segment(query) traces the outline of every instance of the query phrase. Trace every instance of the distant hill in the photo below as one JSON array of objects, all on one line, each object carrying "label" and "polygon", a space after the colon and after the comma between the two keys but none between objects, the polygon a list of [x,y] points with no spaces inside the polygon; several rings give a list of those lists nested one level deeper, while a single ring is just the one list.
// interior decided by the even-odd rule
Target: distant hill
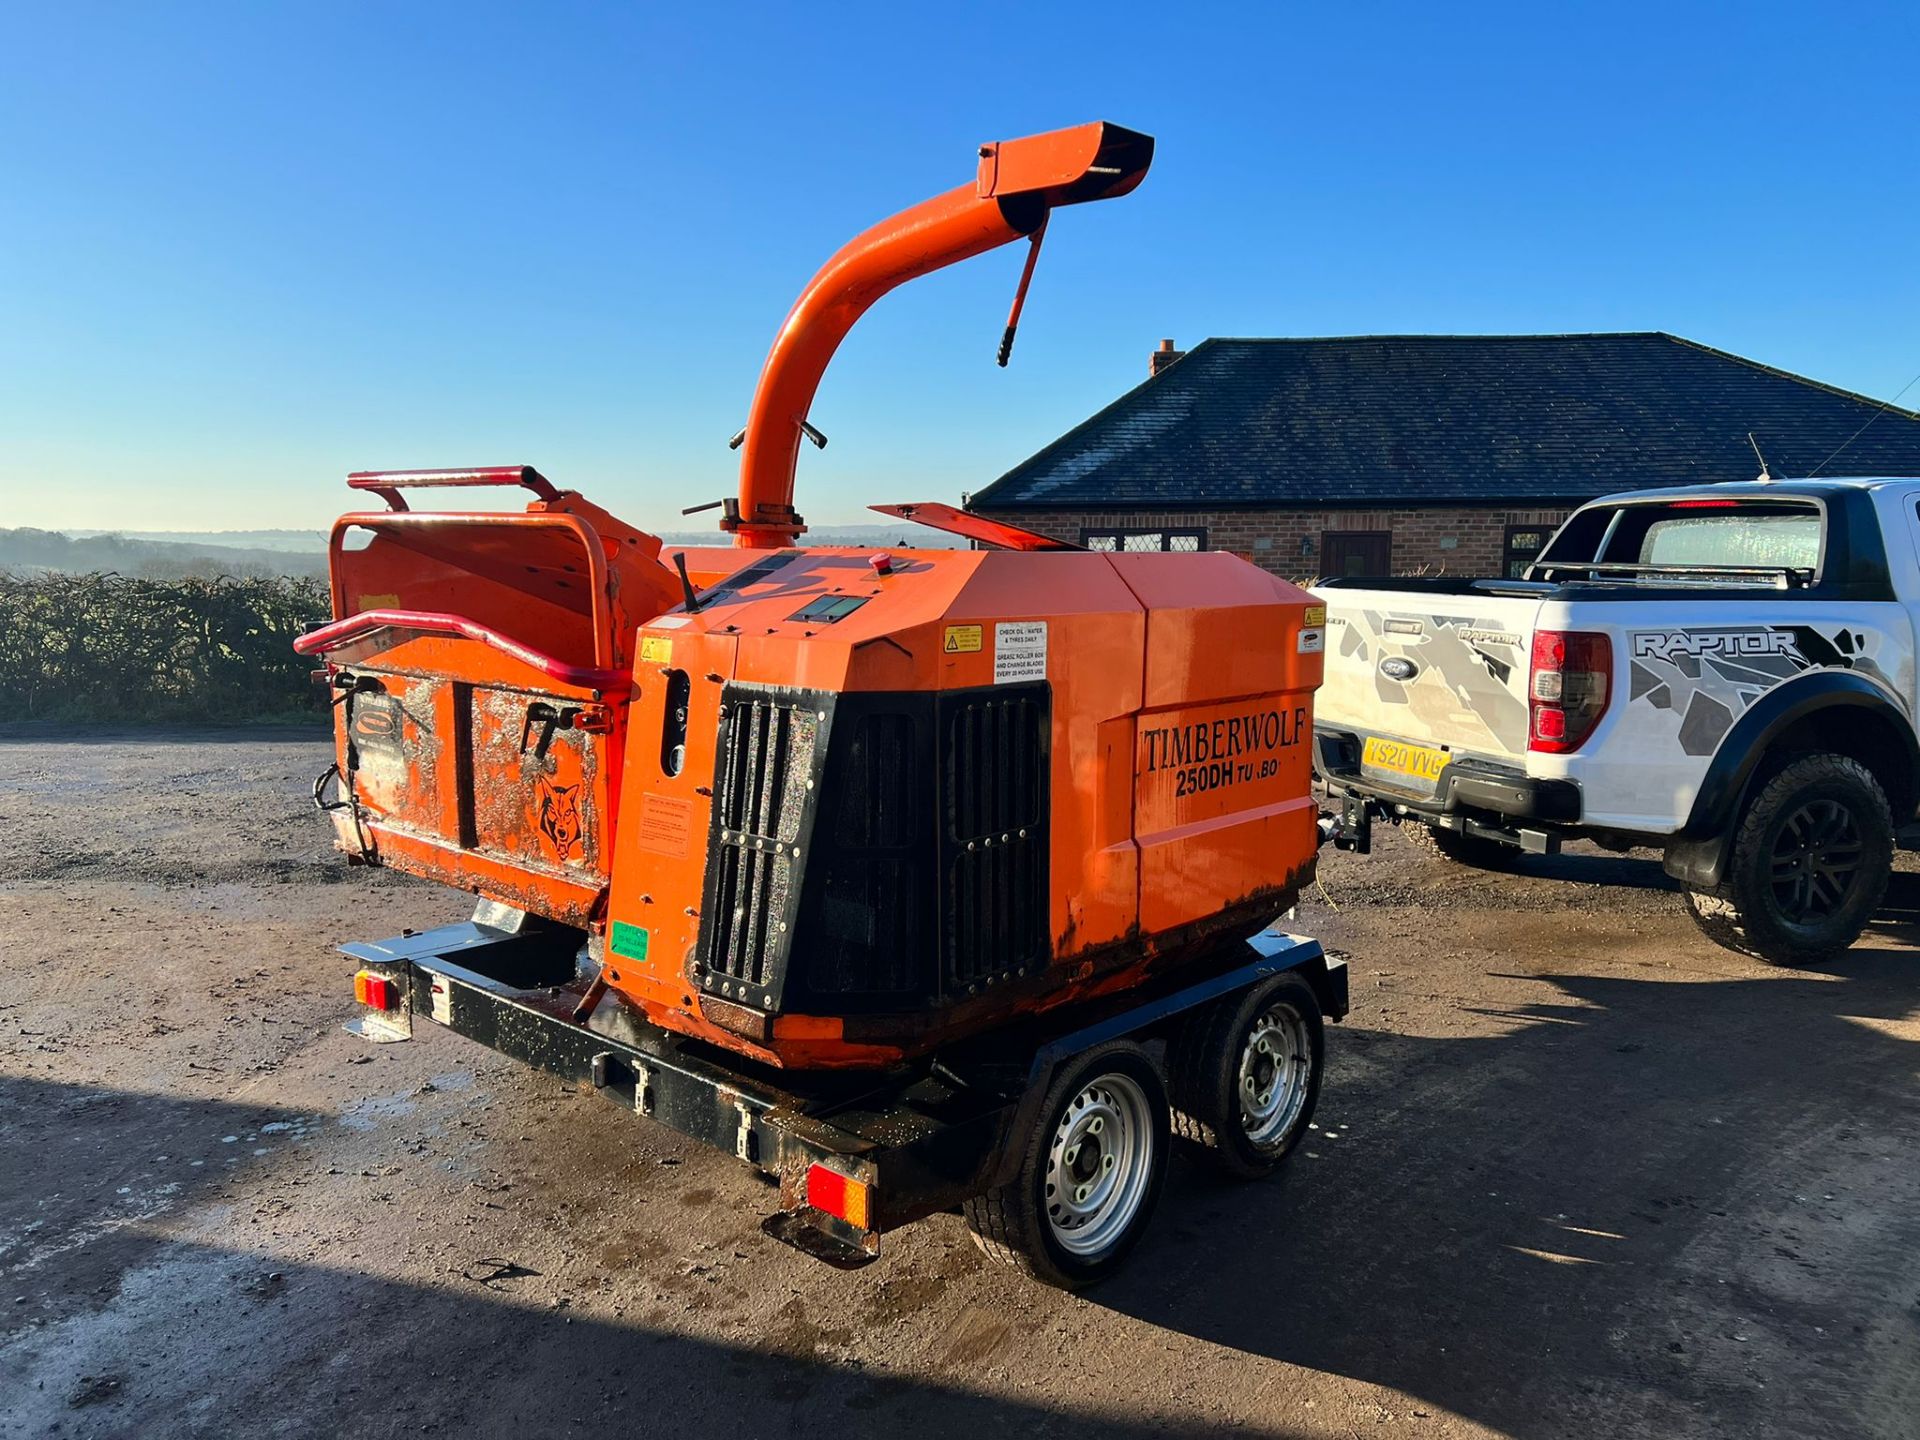
[{"label": "distant hill", "polygon": [[[0,569],[71,573],[112,572],[149,578],[175,578],[187,575],[282,575],[324,577],[327,535],[324,531],[274,530],[192,532],[79,530],[63,532],[28,529],[0,530]],[[927,527],[897,521],[891,524],[827,525],[811,528],[802,539],[809,545],[886,548],[964,548],[965,540]],[[666,532],[661,537],[668,548],[722,546],[729,540],[716,528]]]},{"label": "distant hill", "polygon": [[0,568],[24,573],[51,572],[76,574],[106,572],[151,579],[171,579],[189,576],[257,577],[279,575],[325,577],[324,541],[318,541],[307,554],[280,549],[171,540],[160,541],[115,534],[90,534],[77,538],[58,532],[30,529],[0,529]]},{"label": "distant hill", "polygon": [[244,549],[313,554],[324,553],[328,532],[321,530],[296,530],[284,529],[217,531],[150,531],[73,529],[60,532],[77,539],[118,537],[130,540],[229,549]]}]

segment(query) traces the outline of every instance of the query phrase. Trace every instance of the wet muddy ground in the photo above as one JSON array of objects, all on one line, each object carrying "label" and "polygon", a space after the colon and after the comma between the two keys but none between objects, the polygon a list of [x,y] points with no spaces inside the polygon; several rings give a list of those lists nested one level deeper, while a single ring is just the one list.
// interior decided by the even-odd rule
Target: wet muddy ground
[{"label": "wet muddy ground", "polygon": [[952,1216],[889,1237],[880,1263],[845,1275],[762,1237],[772,1194],[742,1166],[444,1033],[371,1050],[340,1027],[353,1009],[339,943],[463,917],[457,895],[339,863],[305,797],[327,744],[300,732],[0,738],[0,1436],[639,1435],[722,1436],[1254,1433],[1295,1436],[1920,1436],[1920,889],[1907,866],[1869,943],[1820,973],[1776,969],[1712,948],[1695,934],[1652,858],[1571,854],[1491,877],[1423,856],[1389,832],[1371,859],[1332,855],[1293,924],[1351,958],[1355,1011],[1331,1036],[1319,1127],[1282,1177],[1244,1188],[1207,1181],[1177,1160],[1154,1229],[1126,1275],[1083,1297],[1037,1289],[986,1263]]}]

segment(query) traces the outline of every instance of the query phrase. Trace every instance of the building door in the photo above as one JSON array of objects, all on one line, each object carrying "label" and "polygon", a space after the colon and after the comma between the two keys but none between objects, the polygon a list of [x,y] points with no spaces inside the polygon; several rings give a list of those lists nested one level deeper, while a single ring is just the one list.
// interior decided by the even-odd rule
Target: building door
[{"label": "building door", "polygon": [[1350,531],[1327,531],[1322,534],[1322,562],[1319,568],[1323,578],[1383,577],[1391,573],[1391,531],[1354,532]]}]

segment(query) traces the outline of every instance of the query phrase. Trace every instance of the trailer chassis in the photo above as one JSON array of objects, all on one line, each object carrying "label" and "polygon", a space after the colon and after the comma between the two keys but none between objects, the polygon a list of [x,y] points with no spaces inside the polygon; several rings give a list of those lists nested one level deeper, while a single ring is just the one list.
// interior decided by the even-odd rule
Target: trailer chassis
[{"label": "trailer chassis", "polygon": [[[1162,1038],[1190,1012],[1288,971],[1303,975],[1328,1019],[1343,1019],[1348,1007],[1347,967],[1310,939],[1267,930],[1244,942],[1199,976],[1186,967],[1175,980],[1068,1007],[954,1046],[901,1072],[789,1072],[754,1064],[651,1025],[613,994],[587,1005],[594,981],[579,969],[579,932],[561,927],[500,928],[480,920],[340,949],[360,964],[355,990],[370,1007],[348,1027],[375,1042],[408,1039],[421,1018],[607,1098],[624,1108],[735,1156],[778,1183],[781,1209],[762,1223],[767,1234],[840,1268],[856,1268],[877,1259],[881,1234],[961,1204],[1011,1177],[1054,1072],[1076,1056],[1112,1040]],[[857,1187],[856,1223],[813,1204],[824,1190],[838,1197]]]}]

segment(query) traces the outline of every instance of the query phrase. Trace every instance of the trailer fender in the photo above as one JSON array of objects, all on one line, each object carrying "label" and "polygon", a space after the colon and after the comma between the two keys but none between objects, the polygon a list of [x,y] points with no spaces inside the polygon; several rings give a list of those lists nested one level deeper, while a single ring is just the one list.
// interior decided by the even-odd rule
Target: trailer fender
[{"label": "trailer fender", "polygon": [[986,1189],[1010,1182],[1018,1169],[1021,1143],[1038,1122],[1038,1112],[1058,1069],[1079,1054],[1109,1041],[1158,1030],[1181,1014],[1278,974],[1298,971],[1308,980],[1327,1018],[1340,1021],[1349,1011],[1348,969],[1345,959],[1327,956],[1316,940],[1268,930],[1246,942],[1255,955],[1238,966],[1144,1003],[1130,996],[1128,1004],[1101,1019],[1057,1037],[1040,1047],[1034,1056],[1020,1100],[1005,1131]]}]

